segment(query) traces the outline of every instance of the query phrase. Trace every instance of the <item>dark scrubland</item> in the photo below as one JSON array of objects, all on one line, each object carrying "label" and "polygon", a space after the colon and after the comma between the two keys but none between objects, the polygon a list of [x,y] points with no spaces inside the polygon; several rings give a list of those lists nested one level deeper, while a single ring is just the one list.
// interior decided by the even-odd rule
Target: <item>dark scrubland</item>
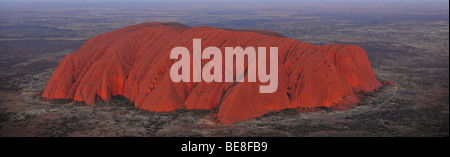
[{"label": "dark scrubland", "polygon": [[[302,5],[298,4],[286,5],[256,5],[242,6],[226,5],[214,8],[202,5],[189,6],[175,5],[97,5],[50,5],[11,3],[1,2],[0,9],[0,136],[449,136],[449,16],[448,3],[443,5],[359,5]],[[377,77],[382,82],[393,81],[372,93],[362,93],[361,103],[351,109],[339,111],[324,108],[295,110],[291,109],[270,113],[258,118],[233,124],[225,125],[216,122],[210,111],[202,110],[181,110],[159,113],[140,110],[125,98],[118,96],[109,101],[90,105],[68,100],[58,100],[46,101],[39,96],[62,57],[77,50],[88,39],[103,33],[126,26],[150,21],[163,22],[177,22],[192,26],[206,26],[239,29],[260,29],[278,32],[288,37],[315,44],[339,43],[359,45],[365,49]]]}]

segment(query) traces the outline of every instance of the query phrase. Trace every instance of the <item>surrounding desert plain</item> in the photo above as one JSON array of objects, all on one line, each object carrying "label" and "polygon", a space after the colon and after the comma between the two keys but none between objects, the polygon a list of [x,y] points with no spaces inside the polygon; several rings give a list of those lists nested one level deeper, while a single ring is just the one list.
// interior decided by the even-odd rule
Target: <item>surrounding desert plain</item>
[{"label": "surrounding desert plain", "polygon": [[[449,10],[448,3],[416,4],[305,4],[299,3],[223,5],[203,4],[112,4],[55,3],[57,4],[0,2],[0,136],[449,136]],[[359,45],[365,49],[376,76],[385,85],[374,92],[364,94],[359,104],[348,110],[339,111],[322,108],[312,111],[301,111],[290,109],[266,114],[261,117],[232,124],[223,124],[215,122],[210,110],[179,110],[172,112],[152,112],[138,109],[124,97],[118,96],[109,101],[88,105],[59,100],[51,101],[44,101],[40,95],[62,57],[77,50],[84,42],[93,37],[109,31],[144,22],[177,22],[190,26],[207,26],[223,28],[268,30],[278,32],[290,38],[321,45],[330,43]]]}]

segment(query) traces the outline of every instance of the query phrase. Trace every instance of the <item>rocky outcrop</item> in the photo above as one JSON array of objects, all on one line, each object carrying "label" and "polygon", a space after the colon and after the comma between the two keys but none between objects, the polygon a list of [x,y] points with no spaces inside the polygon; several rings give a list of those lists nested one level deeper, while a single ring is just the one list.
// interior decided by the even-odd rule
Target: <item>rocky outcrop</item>
[{"label": "rocky outcrop", "polygon": [[[216,111],[218,120],[223,123],[232,123],[257,117],[269,112],[277,111],[288,108],[309,107],[333,107],[338,105],[342,108],[350,107],[358,102],[357,92],[370,92],[381,86],[375,76],[365,52],[361,47],[353,45],[330,44],[322,46],[314,45],[285,37],[278,33],[266,31],[221,29],[208,27],[189,27],[176,23],[144,23],[109,32],[90,39],[79,50],[64,57],[54,72],[45,89],[42,96],[49,99],[71,99],[92,104],[100,100],[108,100],[114,96],[121,95],[131,100],[137,107],[151,111],[171,111],[184,108],[189,109],[203,109]],[[259,93],[260,82],[185,82],[175,83],[170,79],[169,70],[175,60],[171,60],[169,56],[172,49],[177,46],[184,46],[192,51],[192,41],[195,37],[202,40],[202,50],[209,46],[219,47],[223,54],[225,47],[249,46],[258,47],[278,47],[278,71],[279,80],[277,92],[272,93]]]}]

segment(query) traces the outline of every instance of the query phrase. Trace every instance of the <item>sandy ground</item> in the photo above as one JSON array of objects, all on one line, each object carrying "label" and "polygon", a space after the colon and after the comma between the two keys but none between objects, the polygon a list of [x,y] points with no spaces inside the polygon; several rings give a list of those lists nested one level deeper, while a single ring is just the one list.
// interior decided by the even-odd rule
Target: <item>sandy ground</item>
[{"label": "sandy ground", "polygon": [[[441,99],[447,99],[430,104],[419,104],[410,99],[401,87],[397,90],[396,85],[392,84],[385,86],[363,98],[363,102],[349,110],[341,111],[322,110],[314,112],[300,113],[292,109],[267,114],[262,117],[229,125],[223,125],[214,121],[210,111],[197,111],[179,110],[174,112],[160,113],[139,110],[131,104],[117,98],[107,102],[101,102],[94,105],[83,105],[71,103],[50,103],[43,101],[37,94],[43,90],[54,68],[48,68],[39,73],[24,75],[23,79],[31,81],[25,84],[21,84],[22,90],[15,92],[2,92],[0,110],[0,136],[140,136],[270,136],[448,136],[448,97]],[[48,56],[41,56],[41,58],[48,58]],[[34,60],[39,62],[39,57]]]},{"label": "sandy ground", "polygon": [[[111,8],[78,6],[69,6],[31,5],[27,7],[20,4],[16,6],[3,3],[0,7],[0,136],[445,136],[449,137],[449,35],[448,6],[416,6],[410,8],[405,4],[397,6],[385,5],[381,10],[379,6],[365,5],[361,7],[341,8],[335,5],[320,5],[311,10],[312,6],[293,5],[282,8],[254,8],[244,12],[240,9],[217,6],[203,8],[197,11],[183,5],[165,8],[151,5],[137,6],[120,6]],[[53,71],[63,56],[78,49],[86,40],[100,34],[126,26],[150,21],[161,22],[178,22],[192,26],[207,26],[225,28],[269,30],[282,33],[290,38],[315,44],[339,43],[361,45],[366,51],[377,78],[383,81],[388,80],[398,84],[399,90],[394,84],[385,86],[377,91],[369,94],[354,108],[343,111],[320,110],[315,112],[299,113],[293,109],[267,114],[262,117],[229,125],[218,124],[213,119],[209,111],[192,111],[180,110],[175,112],[159,113],[139,110],[129,103],[118,98],[110,101],[87,106],[65,102],[50,103],[41,101],[37,93],[42,92]]]}]

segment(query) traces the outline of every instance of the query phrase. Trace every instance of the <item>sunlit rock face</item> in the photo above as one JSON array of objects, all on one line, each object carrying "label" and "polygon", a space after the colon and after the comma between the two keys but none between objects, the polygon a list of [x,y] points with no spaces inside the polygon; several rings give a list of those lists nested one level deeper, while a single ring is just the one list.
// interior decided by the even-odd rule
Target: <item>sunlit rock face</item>
[{"label": "sunlit rock face", "polygon": [[[339,109],[348,108],[359,102],[357,92],[371,92],[381,86],[375,76],[365,52],[361,47],[353,45],[331,44],[319,46],[284,37],[283,35],[275,32],[252,30],[237,30],[206,27],[190,27],[175,23],[155,23],[151,22],[130,26],[103,34],[89,40],[77,51],[69,54],[63,58],[54,72],[45,89],[42,96],[49,99],[71,99],[93,105],[98,100],[108,100],[115,96],[121,95],[131,100],[136,107],[151,111],[172,111],[178,109],[197,109],[216,110],[217,120],[222,123],[233,123],[254,118],[269,112],[277,111],[288,108],[309,107],[329,107]],[[170,78],[170,68],[176,60],[170,59],[170,52],[174,47],[181,46],[188,48],[192,54],[193,38],[201,39],[202,50],[210,46],[218,47],[225,54],[225,47],[278,47],[278,87],[275,93],[259,93],[259,86],[268,83],[256,82],[183,82],[175,83]]]}]

